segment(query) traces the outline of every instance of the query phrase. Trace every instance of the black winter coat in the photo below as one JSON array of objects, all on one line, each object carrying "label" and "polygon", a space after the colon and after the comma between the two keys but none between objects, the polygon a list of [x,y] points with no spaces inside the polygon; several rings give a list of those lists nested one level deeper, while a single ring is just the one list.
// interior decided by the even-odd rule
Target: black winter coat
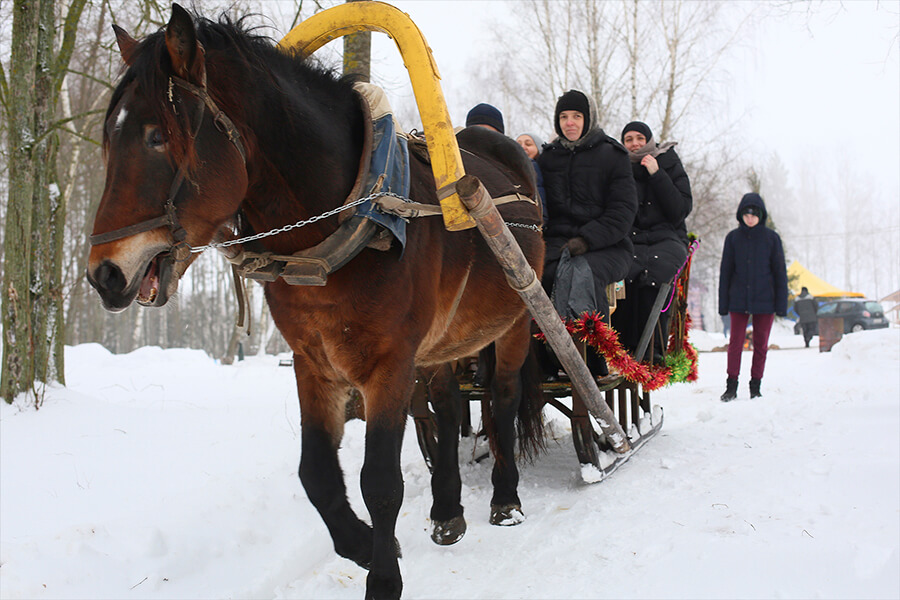
[{"label": "black winter coat", "polygon": [[818,305],[814,297],[809,294],[801,294],[794,300],[794,308],[801,324],[813,323],[817,321],[817,313]]},{"label": "black winter coat", "polygon": [[638,209],[631,232],[631,239],[635,246],[634,261],[627,280],[644,285],[655,285],[670,281],[687,256],[688,241],[685,220],[692,208],[690,181],[674,148],[656,156],[659,169],[651,176],[645,167],[638,163],[632,163],[632,169],[638,196]]},{"label": "black winter coat", "polygon": [[678,238],[687,243],[686,218],[692,210],[692,197],[689,179],[679,158],[674,149],[670,149],[656,157],[659,169],[652,177],[645,167],[638,163],[632,165],[633,174],[636,184],[638,199],[638,209],[634,222],[632,233],[633,243],[652,244],[664,239]]},{"label": "black winter coat", "polygon": [[[775,314],[785,317],[787,310],[787,276],[782,242],[777,233],[765,226],[767,214],[763,200],[756,194],[747,194],[741,202],[736,215],[740,225],[726,236],[720,268],[719,295],[719,314],[724,315],[730,312],[753,314]],[[749,205],[756,205],[762,212],[758,225],[752,228],[746,226],[741,219],[742,210]]]},{"label": "black winter coat", "polygon": [[[547,146],[537,159],[544,178],[545,199],[549,218],[545,231],[545,238],[561,238],[567,240],[579,236],[585,238],[590,252],[614,246],[634,252],[628,236],[637,209],[635,185],[627,152],[621,144],[597,128],[588,134],[584,141],[573,149],[565,148],[558,140]],[[558,248],[555,256],[547,255],[547,260],[558,259]]]}]

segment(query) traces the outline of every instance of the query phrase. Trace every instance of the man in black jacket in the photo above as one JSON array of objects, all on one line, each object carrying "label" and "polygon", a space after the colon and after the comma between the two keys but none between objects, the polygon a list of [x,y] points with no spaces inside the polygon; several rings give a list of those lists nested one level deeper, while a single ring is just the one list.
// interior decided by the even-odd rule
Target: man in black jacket
[{"label": "man in black jacket", "polygon": [[[571,90],[559,97],[554,114],[554,125],[559,137],[542,152],[538,160],[544,179],[548,217],[545,232],[546,254],[543,281],[544,288],[551,291],[563,248],[568,248],[572,256],[584,255],[593,275],[598,310],[608,324],[609,310],[605,292],[606,285],[625,278],[633,259],[633,246],[628,236],[637,210],[636,190],[627,151],[617,140],[606,135],[597,123],[597,111],[592,99],[580,91]],[[600,356],[588,363],[595,375],[606,375],[606,365]]]}]

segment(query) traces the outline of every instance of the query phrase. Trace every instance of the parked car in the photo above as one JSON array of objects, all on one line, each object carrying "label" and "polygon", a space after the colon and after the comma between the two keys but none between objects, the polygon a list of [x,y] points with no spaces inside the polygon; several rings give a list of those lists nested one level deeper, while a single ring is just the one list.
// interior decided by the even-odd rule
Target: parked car
[{"label": "parked car", "polygon": [[843,317],[844,333],[856,332],[869,329],[886,328],[890,325],[879,302],[862,299],[843,299],[825,303],[820,306],[818,312],[818,317]]}]

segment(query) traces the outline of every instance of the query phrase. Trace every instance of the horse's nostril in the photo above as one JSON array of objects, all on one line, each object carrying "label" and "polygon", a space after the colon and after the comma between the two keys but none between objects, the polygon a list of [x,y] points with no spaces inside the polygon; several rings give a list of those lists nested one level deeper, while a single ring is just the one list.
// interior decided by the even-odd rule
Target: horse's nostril
[{"label": "horse's nostril", "polygon": [[120,293],[124,290],[126,283],[124,275],[119,267],[109,261],[105,261],[97,269],[95,275],[95,280],[99,288],[114,293]]}]

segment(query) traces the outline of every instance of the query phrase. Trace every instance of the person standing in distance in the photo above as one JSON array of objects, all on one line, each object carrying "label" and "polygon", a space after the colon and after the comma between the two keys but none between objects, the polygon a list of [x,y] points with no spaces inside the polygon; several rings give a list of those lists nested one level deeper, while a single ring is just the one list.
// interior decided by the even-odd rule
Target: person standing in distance
[{"label": "person standing in distance", "polygon": [[799,323],[801,327],[805,344],[805,347],[809,347],[816,328],[818,304],[814,298],[809,292],[807,287],[802,287],[800,295],[794,300],[794,308],[798,316]]},{"label": "person standing in distance", "polygon": [[720,267],[719,294],[719,315],[730,315],[731,329],[727,357],[727,374],[726,389],[720,399],[725,403],[736,398],[741,359],[748,321],[752,314],[753,355],[750,376],[750,398],[761,397],[761,381],[764,374],[769,335],[775,316],[787,316],[787,276],[782,241],[776,232],[766,227],[767,212],[762,197],[755,192],[743,195],[737,211],[739,226],[726,236]]}]

